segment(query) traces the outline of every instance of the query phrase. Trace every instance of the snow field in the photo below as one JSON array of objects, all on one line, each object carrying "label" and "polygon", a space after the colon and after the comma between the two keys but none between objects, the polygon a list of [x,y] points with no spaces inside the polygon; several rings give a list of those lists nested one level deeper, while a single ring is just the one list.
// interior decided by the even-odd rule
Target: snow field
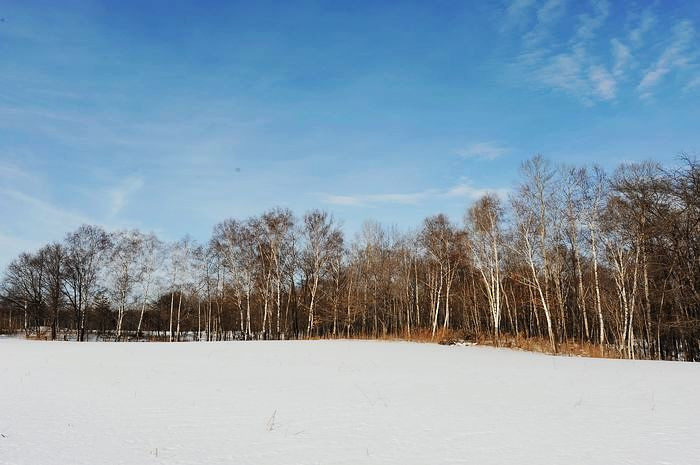
[{"label": "snow field", "polygon": [[498,349],[395,342],[339,341],[239,342],[221,343],[63,343],[0,338],[0,464],[44,465],[93,464],[462,464],[676,464],[700,464],[700,365],[687,363],[610,360],[557,357]]}]

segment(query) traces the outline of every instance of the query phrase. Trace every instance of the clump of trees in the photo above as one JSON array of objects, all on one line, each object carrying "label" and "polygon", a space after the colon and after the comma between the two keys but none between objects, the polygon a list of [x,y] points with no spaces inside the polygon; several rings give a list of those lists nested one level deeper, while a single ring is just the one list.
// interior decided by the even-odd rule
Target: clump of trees
[{"label": "clump of trees", "polygon": [[0,330],[82,341],[91,338],[119,340],[152,339],[172,341],[328,337],[439,337],[445,330],[498,343],[505,338],[543,339],[555,353],[561,344],[576,341],[631,358],[700,360],[700,164],[686,157],[678,169],[668,170],[654,163],[624,164],[610,174],[597,167],[554,166],[539,155],[523,163],[519,182],[508,200],[489,193],[468,206],[459,225],[442,214],[426,218],[418,231],[400,232],[369,221],[350,243],[328,212],[312,210],[299,219],[288,209],[275,208],[255,218],[226,220],[215,226],[210,242],[200,245],[187,237],[170,245],[137,230],[110,232],[88,224],[35,252],[21,254],[7,268],[1,287]]}]

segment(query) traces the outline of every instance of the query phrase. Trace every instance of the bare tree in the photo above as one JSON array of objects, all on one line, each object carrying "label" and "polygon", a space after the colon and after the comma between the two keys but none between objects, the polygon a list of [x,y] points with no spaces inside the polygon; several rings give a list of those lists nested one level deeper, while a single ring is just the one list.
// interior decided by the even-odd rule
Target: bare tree
[{"label": "bare tree", "polygon": [[590,177],[584,177],[584,201],[586,205],[586,209],[584,217],[587,224],[590,237],[590,249],[592,261],[593,277],[593,283],[595,294],[595,303],[596,313],[598,318],[599,344],[602,350],[605,343],[605,326],[602,308],[601,290],[599,274],[599,240],[601,228],[601,217],[607,195],[607,179],[604,171],[598,166],[594,166]]},{"label": "bare tree", "polygon": [[[171,245],[169,252],[169,261],[168,265],[169,269],[171,294],[168,339],[170,343],[179,338],[180,333],[179,330],[184,283],[187,276],[190,250],[191,246],[189,237],[186,237]],[[177,315],[174,314],[175,294],[178,294],[178,302]],[[173,329],[174,321],[177,326],[174,334]]]},{"label": "bare tree", "polygon": [[518,231],[521,242],[519,247],[529,266],[531,274],[529,283],[539,295],[540,303],[545,315],[549,340],[552,350],[556,352],[556,347],[549,298],[550,265],[549,260],[548,228],[549,224],[548,216],[551,205],[553,169],[543,157],[538,155],[523,163],[521,170],[524,179],[517,195],[512,198],[512,202],[516,217]]},{"label": "bare tree", "polygon": [[472,255],[475,267],[479,272],[491,315],[495,341],[499,342],[499,331],[501,315],[502,264],[502,255],[503,241],[501,229],[502,218],[503,214],[500,201],[495,195],[485,195],[480,199],[467,211],[467,221]]},{"label": "bare tree", "polygon": [[38,253],[42,257],[41,262],[44,268],[44,285],[47,303],[51,314],[51,339],[56,340],[58,331],[59,321],[59,311],[63,303],[63,295],[61,291],[62,279],[65,256],[65,251],[63,246],[58,243],[53,243],[43,247]]},{"label": "bare tree", "polygon": [[96,288],[102,262],[110,245],[109,235],[99,226],[83,225],[74,232],[67,235],[66,240],[66,257],[64,270],[63,289],[64,295],[75,312],[79,341],[85,341],[85,334],[86,312],[92,302]]},{"label": "bare tree", "polygon": [[140,337],[144,316],[157,273],[163,261],[163,244],[153,233],[141,236],[140,245],[140,250],[137,259],[137,272],[140,278],[141,288],[141,308],[136,333],[136,340]]},{"label": "bare tree", "polygon": [[342,246],[343,240],[342,232],[338,229],[332,217],[326,212],[318,210],[312,210],[304,215],[304,230],[305,246],[303,256],[308,268],[311,282],[310,287],[310,296],[307,336],[311,336],[316,324],[315,317],[315,307],[320,279],[326,275],[333,257]]},{"label": "bare tree", "polygon": [[121,339],[123,319],[135,284],[142,279],[138,263],[142,251],[143,237],[137,230],[121,231],[113,233],[111,238],[112,244],[108,266],[113,294],[117,303],[117,313],[116,336],[117,342]]},{"label": "bare tree", "polygon": [[32,325],[37,333],[40,326],[41,318],[45,308],[44,296],[42,290],[44,279],[44,268],[41,254],[34,255],[27,253],[22,253],[19,257],[11,262],[7,269],[5,279],[3,284],[5,297],[13,306],[21,311],[23,315],[23,327],[25,334],[29,335]]},{"label": "bare tree", "polygon": [[262,227],[262,232],[264,236],[264,255],[267,255],[270,271],[267,275],[270,279],[274,281],[270,287],[274,287],[275,295],[276,317],[276,337],[280,338],[280,327],[282,300],[281,293],[284,279],[285,261],[290,255],[290,249],[293,243],[294,223],[294,217],[291,211],[287,209],[276,208],[262,215],[261,219]]}]

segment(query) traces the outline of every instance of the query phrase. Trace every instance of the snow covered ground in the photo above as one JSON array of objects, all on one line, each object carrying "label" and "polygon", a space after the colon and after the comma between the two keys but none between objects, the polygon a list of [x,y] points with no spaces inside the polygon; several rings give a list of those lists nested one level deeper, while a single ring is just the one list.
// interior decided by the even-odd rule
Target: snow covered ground
[{"label": "snow covered ground", "polygon": [[344,341],[197,343],[58,343],[0,339],[0,464],[52,465],[91,464],[455,464],[674,464],[700,464],[700,365],[687,363],[622,361],[556,357],[488,348],[405,343]]}]

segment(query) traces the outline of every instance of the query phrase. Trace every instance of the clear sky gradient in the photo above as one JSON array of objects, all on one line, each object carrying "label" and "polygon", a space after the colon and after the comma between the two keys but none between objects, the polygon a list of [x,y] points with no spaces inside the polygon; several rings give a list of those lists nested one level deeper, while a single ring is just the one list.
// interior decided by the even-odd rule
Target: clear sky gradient
[{"label": "clear sky gradient", "polygon": [[350,235],[368,218],[405,228],[418,226],[425,216],[443,211],[459,222],[468,203],[487,190],[508,193],[522,160],[538,152],[559,163],[599,163],[610,169],[622,161],[654,159],[670,165],[680,152],[700,153],[700,4],[695,1],[622,2],[557,0],[390,2],[170,2],[117,1],[91,2],[7,0],[0,5],[0,266],[17,254],[58,238],[85,221],[111,228],[140,227],[171,241],[187,233],[206,241],[214,224],[228,217],[244,218],[280,204],[301,213],[312,207],[325,208],[341,219]]}]

